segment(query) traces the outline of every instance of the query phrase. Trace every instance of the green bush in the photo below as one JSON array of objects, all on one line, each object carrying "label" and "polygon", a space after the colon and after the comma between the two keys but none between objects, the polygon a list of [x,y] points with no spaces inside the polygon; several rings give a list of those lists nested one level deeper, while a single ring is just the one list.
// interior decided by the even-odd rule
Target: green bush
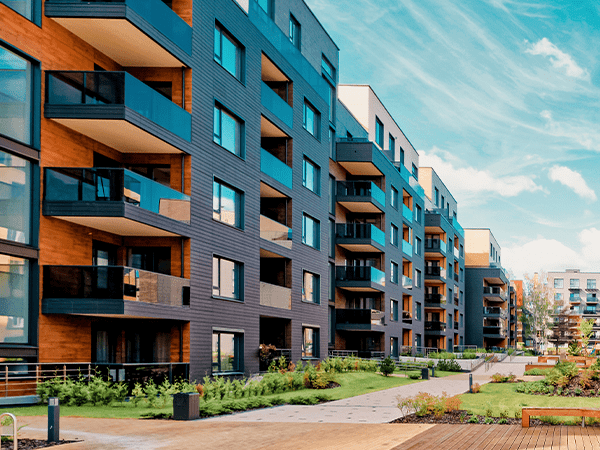
[{"label": "green bush", "polygon": [[294,405],[313,405],[319,403],[319,401],[316,397],[308,396],[296,396],[288,399],[288,403]]},{"label": "green bush", "polygon": [[447,352],[441,351],[443,352],[432,352],[428,354],[428,357],[432,359],[456,359],[456,355],[453,353]]},{"label": "green bush", "polygon": [[475,351],[471,350],[466,350],[462,353],[461,358],[462,359],[476,359],[477,357],[477,355]]},{"label": "green bush", "polygon": [[574,362],[564,361],[559,361],[555,364],[554,368],[559,371],[564,375],[570,378],[571,378],[575,377],[578,373],[578,369],[575,363]]},{"label": "green bush", "polygon": [[551,369],[543,369],[535,368],[524,372],[524,375],[529,376],[543,376],[547,374]]},{"label": "green bush", "polygon": [[515,387],[516,392],[528,394],[548,394],[554,392],[554,387],[547,384],[545,380],[537,381],[520,383],[516,384],[516,389]]},{"label": "green bush", "polygon": [[459,365],[457,361],[453,359],[451,360],[442,359],[438,361],[436,368],[439,370],[444,371],[457,372],[461,372],[462,370],[461,366]]},{"label": "green bush", "polygon": [[380,369],[379,369],[383,375],[387,377],[388,376],[393,373],[396,367],[395,363],[392,359],[392,358],[388,356],[381,362]]},{"label": "green bush", "polygon": [[81,406],[90,403],[97,405],[109,405],[116,401],[123,401],[127,393],[127,385],[120,383],[114,383],[100,376],[92,375],[88,378],[80,374],[77,380],[69,378],[65,379],[58,376],[42,382],[37,385],[36,391],[42,402],[46,401],[51,397],[58,397],[61,403],[71,406]]}]

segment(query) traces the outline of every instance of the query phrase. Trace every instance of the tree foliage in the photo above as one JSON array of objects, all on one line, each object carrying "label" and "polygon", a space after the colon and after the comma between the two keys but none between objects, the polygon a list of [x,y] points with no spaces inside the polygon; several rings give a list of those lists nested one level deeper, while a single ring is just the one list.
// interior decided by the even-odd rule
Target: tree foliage
[{"label": "tree foliage", "polygon": [[578,330],[580,336],[581,350],[583,355],[586,356],[588,355],[588,346],[591,335],[593,331],[594,321],[593,319],[584,319],[579,323]]},{"label": "tree foliage", "polygon": [[526,273],[524,277],[524,307],[529,312],[530,330],[536,348],[547,345],[548,336],[551,324],[551,315],[555,306],[553,289],[548,285],[546,272],[543,271],[536,273],[531,277]]}]

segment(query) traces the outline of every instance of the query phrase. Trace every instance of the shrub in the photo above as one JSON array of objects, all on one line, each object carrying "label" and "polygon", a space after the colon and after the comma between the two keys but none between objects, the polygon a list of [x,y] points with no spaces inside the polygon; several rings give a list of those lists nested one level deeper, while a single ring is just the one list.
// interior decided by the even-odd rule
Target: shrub
[{"label": "shrub", "polygon": [[578,369],[575,363],[574,362],[564,361],[559,361],[555,364],[554,368],[562,373],[562,375],[572,378],[576,376],[578,373]]},{"label": "shrub", "polygon": [[515,389],[516,392],[528,394],[548,394],[554,392],[554,387],[548,384],[543,380],[541,381],[536,381],[530,382],[518,383]]},{"label": "shrub", "polygon": [[428,354],[428,357],[432,359],[456,359],[456,355],[453,353],[447,352],[441,351],[443,352],[432,352]]},{"label": "shrub", "polygon": [[518,409],[514,412],[514,418],[517,419],[521,419],[522,417],[522,410]]},{"label": "shrub", "polygon": [[418,417],[432,414],[438,417],[442,416],[447,412],[458,410],[460,408],[461,402],[460,398],[456,397],[448,397],[444,391],[441,396],[437,396],[421,392],[413,397],[398,397],[398,407],[403,413],[413,410]]},{"label": "shrub", "polygon": [[294,405],[313,405],[319,403],[319,400],[312,396],[296,396],[288,399],[288,403]]},{"label": "shrub", "polygon": [[529,376],[543,376],[547,374],[551,369],[543,369],[535,368],[524,372],[524,375]]},{"label": "shrub", "polygon": [[500,410],[499,417],[503,419],[507,419],[509,414],[507,409]]},{"label": "shrub", "polygon": [[476,359],[477,357],[477,355],[475,351],[469,350],[465,350],[462,354],[461,359]]},{"label": "shrub", "polygon": [[492,376],[492,382],[495,383],[502,383],[513,382],[516,380],[516,376],[514,374],[504,375],[497,373],[493,375]]},{"label": "shrub", "polygon": [[502,418],[496,423],[501,424],[507,424],[508,422],[509,421],[505,418]]},{"label": "shrub", "polygon": [[461,366],[459,365],[457,361],[453,359],[451,360],[450,360],[443,359],[439,360],[436,367],[438,370],[456,372],[461,372],[462,370]]},{"label": "shrub", "polygon": [[380,368],[381,373],[386,377],[394,372],[395,368],[396,368],[395,363],[388,355],[381,363]]},{"label": "shrub", "polygon": [[480,392],[481,388],[481,386],[477,383],[476,383],[472,385],[472,393],[475,394]]},{"label": "shrub", "polygon": [[412,372],[408,374],[409,378],[414,380],[418,380],[421,376],[421,374],[417,372]]},{"label": "shrub", "polygon": [[470,423],[479,423],[479,418],[475,415],[473,414],[468,420],[467,422]]},{"label": "shrub", "polygon": [[495,420],[491,417],[487,417],[484,422],[486,424],[492,424],[494,421]]}]

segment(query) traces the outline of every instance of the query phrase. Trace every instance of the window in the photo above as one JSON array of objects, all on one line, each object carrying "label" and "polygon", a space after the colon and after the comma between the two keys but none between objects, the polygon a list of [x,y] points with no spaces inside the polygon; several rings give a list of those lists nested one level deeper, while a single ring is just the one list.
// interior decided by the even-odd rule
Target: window
[{"label": "window", "polygon": [[290,14],[289,27],[289,38],[293,45],[299,50],[301,49],[301,28],[300,24],[292,14]]},{"label": "window", "polygon": [[596,289],[596,279],[587,279],[587,289]]},{"label": "window", "polygon": [[380,121],[378,117],[376,117],[375,132],[375,141],[378,146],[382,149],[384,148],[384,126],[382,122]]},{"label": "window", "polygon": [[422,224],[422,209],[420,206],[416,205],[415,206],[415,219],[417,223]]},{"label": "window", "polygon": [[415,179],[418,180],[418,169],[414,163],[412,165],[412,174]]},{"label": "window", "polygon": [[302,243],[314,248],[320,251],[320,222],[317,220],[306,214],[303,214],[302,231]]},{"label": "window", "polygon": [[392,298],[390,308],[391,320],[394,321],[398,321],[398,317],[399,313],[398,310],[399,306],[399,302],[397,300],[393,300]]},{"label": "window", "polygon": [[392,261],[391,260],[390,267],[390,281],[395,284],[398,284],[399,268],[398,264],[396,262]]},{"label": "window", "polygon": [[570,279],[570,289],[576,289],[580,287],[579,279]]},{"label": "window", "polygon": [[304,103],[303,114],[303,128],[305,129],[316,138],[320,140],[320,114],[306,99]]},{"label": "window", "polygon": [[335,339],[335,307],[331,306],[328,306],[328,312],[329,334],[329,338],[328,342],[330,345],[334,345]]},{"label": "window", "polygon": [[273,19],[274,15],[274,1],[272,0],[256,0],[261,9],[272,19]]},{"label": "window", "polygon": [[26,244],[31,244],[31,183],[31,164],[25,159],[0,151],[0,185],[2,189],[0,196],[0,239]]},{"label": "window", "polygon": [[[416,302],[415,310],[416,314],[416,320],[422,320],[421,305],[421,303],[420,302]],[[420,345],[419,343],[418,345]]]},{"label": "window", "polygon": [[563,299],[563,294],[561,293],[555,293],[555,301],[562,301]]},{"label": "window", "polygon": [[330,219],[329,224],[330,222],[329,231],[329,255],[327,255],[331,258],[335,258],[335,225],[336,227],[335,221]]},{"label": "window", "polygon": [[330,262],[329,265],[329,300],[331,301],[335,301],[335,289],[336,281],[335,272],[335,263]]},{"label": "window", "polygon": [[329,90],[328,100],[329,114],[329,121],[334,124],[335,121],[335,115],[336,101],[337,99],[335,85],[336,87],[336,73],[335,69],[331,63],[322,55],[322,66],[321,64],[322,74],[323,78],[326,80]]},{"label": "window", "polygon": [[334,215],[335,215],[336,193],[335,195],[336,185],[336,180],[334,176],[330,175],[329,178],[329,214]]},{"label": "window", "polygon": [[460,314],[459,319],[459,327],[461,328],[463,327],[464,319],[464,315],[462,314]]},{"label": "window", "polygon": [[561,288],[561,290],[564,286],[564,280],[561,278],[558,278],[554,279],[554,288]]},{"label": "window", "polygon": [[393,158],[395,151],[395,139],[390,133],[389,135],[389,149]]},{"label": "window", "polygon": [[[32,118],[33,110],[33,68],[30,62],[11,51],[0,46],[0,101],[2,105],[2,114],[0,114],[0,134],[28,145],[33,145],[33,122]],[[7,3],[16,6],[19,2],[12,1]]]},{"label": "window", "polygon": [[214,110],[214,134],[213,138],[214,142],[234,154],[240,157],[244,158],[243,145],[243,122],[238,118],[227,111],[223,107],[217,103],[215,103]]},{"label": "window", "polygon": [[243,228],[243,222],[242,218],[243,212],[243,195],[240,191],[217,180],[214,180],[213,185],[213,219],[214,219],[238,228]]},{"label": "window", "polygon": [[302,345],[302,358],[319,358],[319,329],[317,328],[303,327],[302,332],[303,336]]},{"label": "window", "polygon": [[[127,254],[128,266],[133,268],[162,274],[171,275],[171,247],[133,247],[127,249]],[[100,249],[96,247],[95,252],[96,259],[102,254]]]},{"label": "window", "polygon": [[420,270],[419,269],[415,269],[415,287],[420,288],[422,287],[422,274]]},{"label": "window", "polygon": [[310,190],[318,195],[320,194],[320,167],[315,164],[310,160],[304,156],[303,163],[303,186]]},{"label": "window", "polygon": [[236,300],[242,300],[242,289],[243,265],[237,262],[219,257],[213,255],[213,297],[217,297]]},{"label": "window", "polygon": [[242,359],[243,351],[243,335],[239,333],[223,332],[214,331],[212,338],[212,373],[239,372],[243,371]]},{"label": "window", "polygon": [[400,148],[400,161],[402,165],[404,165],[405,159],[405,152],[403,148],[401,146]]},{"label": "window", "polygon": [[443,194],[441,197],[441,208],[443,209],[445,206],[445,198]]},{"label": "window", "polygon": [[391,206],[395,208],[396,209],[398,209],[399,199],[399,194],[397,189],[392,186],[391,189]]},{"label": "window", "polygon": [[31,21],[39,22],[38,11],[41,10],[41,7],[38,0],[0,0],[0,3],[4,4],[26,18]]},{"label": "window", "polygon": [[29,260],[3,254],[0,254],[0,291],[2,294],[2,302],[0,302],[0,342],[12,344],[15,343],[28,343],[29,339],[29,286],[30,282],[29,273]]},{"label": "window", "polygon": [[336,144],[335,130],[331,128],[329,128],[329,144],[330,142],[329,151],[329,156],[331,159],[335,159],[335,154],[336,154],[335,150]]},{"label": "window", "polygon": [[304,271],[303,274],[302,297],[302,301],[311,303],[320,304],[320,276],[306,271]]},{"label": "window", "polygon": [[322,66],[321,64],[322,74],[327,78],[328,78],[331,83],[335,84],[336,82],[336,72],[334,67],[323,55],[322,57]]},{"label": "window", "polygon": [[439,192],[438,188],[434,188],[434,200],[435,206],[439,206]]},{"label": "window", "polygon": [[214,60],[226,70],[240,81],[243,81],[243,59],[244,49],[232,36],[219,25],[215,23],[214,36]]},{"label": "window", "polygon": [[418,255],[422,255],[422,240],[418,237],[415,236],[415,253]]},{"label": "window", "polygon": [[390,354],[392,358],[398,358],[398,338],[396,337],[391,337],[390,340]]},{"label": "window", "polygon": [[399,232],[398,227],[393,224],[391,224],[390,233],[390,243],[395,246],[398,247],[399,237],[398,239]]}]

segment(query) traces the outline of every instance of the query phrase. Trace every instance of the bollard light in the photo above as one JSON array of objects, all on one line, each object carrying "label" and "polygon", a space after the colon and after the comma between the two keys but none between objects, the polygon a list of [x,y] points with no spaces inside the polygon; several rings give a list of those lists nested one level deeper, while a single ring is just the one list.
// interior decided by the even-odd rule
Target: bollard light
[{"label": "bollard light", "polygon": [[469,374],[469,393],[473,393],[472,389],[473,383],[473,375],[471,374]]},{"label": "bollard light", "polygon": [[57,443],[60,441],[59,434],[59,428],[60,412],[59,399],[55,397],[48,399],[48,443],[52,442]]}]

